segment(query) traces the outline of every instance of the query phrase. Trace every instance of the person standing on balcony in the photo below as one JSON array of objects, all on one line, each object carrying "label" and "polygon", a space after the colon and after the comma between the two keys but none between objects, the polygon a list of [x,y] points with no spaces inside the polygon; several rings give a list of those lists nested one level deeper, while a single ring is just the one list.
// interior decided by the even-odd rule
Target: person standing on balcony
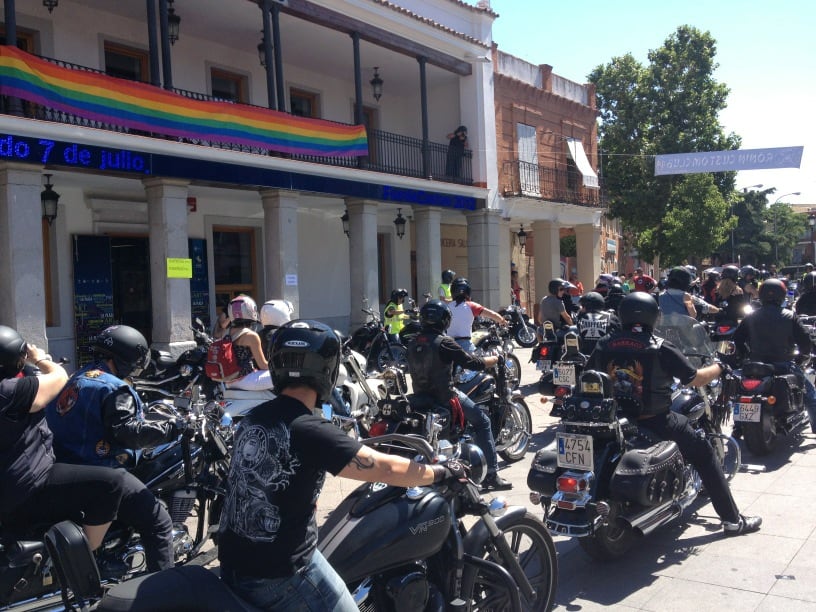
[{"label": "person standing on balcony", "polygon": [[466,149],[468,149],[467,128],[461,124],[454,132],[447,135],[449,142],[449,147],[447,152],[445,176],[449,177],[458,178],[462,177],[462,165]]}]

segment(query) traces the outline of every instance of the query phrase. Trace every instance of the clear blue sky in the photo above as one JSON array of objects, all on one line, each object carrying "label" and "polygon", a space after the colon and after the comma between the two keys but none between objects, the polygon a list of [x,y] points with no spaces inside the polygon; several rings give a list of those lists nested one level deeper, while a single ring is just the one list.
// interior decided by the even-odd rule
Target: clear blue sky
[{"label": "clear blue sky", "polygon": [[770,202],[786,193],[801,192],[800,196],[785,196],[782,202],[816,206],[816,11],[815,0],[680,0],[673,2],[635,0],[567,2],[539,0],[491,0],[491,9],[500,15],[493,24],[493,38],[501,50],[536,64],[551,64],[555,74],[577,82],[586,82],[586,77],[596,66],[607,63],[614,57],[629,53],[646,65],[648,51],[660,47],[679,25],[687,24],[710,33],[717,42],[715,79],[729,87],[728,106],[718,117],[726,130],[742,136],[742,149],[795,146],[805,146],[800,169],[754,170],[737,173],[737,188],[763,183],[763,189],[776,187]]}]

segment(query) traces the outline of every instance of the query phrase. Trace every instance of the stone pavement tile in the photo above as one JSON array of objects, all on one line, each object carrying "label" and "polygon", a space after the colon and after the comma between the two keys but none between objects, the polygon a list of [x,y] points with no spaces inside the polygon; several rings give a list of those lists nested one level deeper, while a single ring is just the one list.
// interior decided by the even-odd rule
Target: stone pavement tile
[{"label": "stone pavement tile", "polygon": [[657,612],[687,612],[691,610],[698,612],[730,610],[741,611],[754,610],[764,598],[763,594],[676,578],[661,580],[651,592],[651,597],[640,609],[645,610],[651,610]]},{"label": "stone pavement tile", "polygon": [[772,559],[742,557],[723,554],[716,554],[708,548],[704,554],[690,558],[677,575],[679,579],[764,594],[768,593],[776,581],[776,576],[784,573],[788,563],[787,561],[776,561]]},{"label": "stone pavement tile", "polygon": [[816,578],[813,566],[790,564],[778,577],[769,594],[775,596],[804,601],[816,604]]},{"label": "stone pavement tile", "polygon": [[772,595],[767,595],[753,612],[816,612],[816,603]]},{"label": "stone pavement tile", "polygon": [[802,546],[792,561],[792,565],[807,567],[811,568],[812,572],[816,575],[816,540],[812,537],[802,544]]},{"label": "stone pavement tile", "polygon": [[706,550],[706,554],[718,555],[748,559],[758,563],[789,564],[795,559],[805,544],[804,540],[795,538],[772,535],[766,532],[763,527],[759,532],[735,537],[728,537],[721,533],[718,537],[712,540]]},{"label": "stone pavement tile", "polygon": [[[811,511],[814,500],[810,497],[800,497],[796,495],[776,494],[766,492],[749,505],[740,505],[741,512],[750,515],[759,515],[764,519],[759,533],[766,535],[773,535],[797,539],[804,541],[813,534],[816,529],[816,515]],[[799,512],[795,509],[809,509],[805,512]],[[793,516],[797,516],[795,520],[791,520]],[[790,492],[795,493],[795,488]]]}]

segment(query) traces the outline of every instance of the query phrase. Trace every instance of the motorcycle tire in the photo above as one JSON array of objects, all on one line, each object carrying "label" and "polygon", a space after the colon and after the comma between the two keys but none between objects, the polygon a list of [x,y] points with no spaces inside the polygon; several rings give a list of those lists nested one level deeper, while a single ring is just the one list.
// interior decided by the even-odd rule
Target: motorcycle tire
[{"label": "motorcycle tire", "polygon": [[525,348],[532,348],[537,342],[536,332],[534,326],[529,324],[525,325],[518,325],[514,330],[513,336],[516,343]]},{"label": "motorcycle tire", "polygon": [[743,437],[747,448],[756,456],[764,456],[770,454],[776,447],[779,437],[779,432],[777,431],[776,422],[772,413],[772,408],[767,406],[763,406],[759,422],[742,422]]},{"label": "motorcycle tire", "polygon": [[554,387],[552,379],[552,373],[547,373],[542,375],[539,381],[538,386],[538,393],[541,395],[545,395],[550,396],[554,394]]},{"label": "motorcycle tire", "polygon": [[724,475],[727,482],[731,480],[738,471],[741,465],[741,451],[738,443],[733,437],[723,434],[718,426],[712,426],[705,422],[702,429],[706,432],[706,437],[711,445],[720,464]]},{"label": "motorcycle tire", "polygon": [[597,561],[606,562],[616,560],[622,557],[632,549],[639,539],[630,527],[622,522],[615,520],[615,514],[614,510],[607,524],[596,529],[592,536],[578,538],[579,544],[588,555]]},{"label": "motorcycle tire", "polygon": [[[500,525],[503,535],[516,559],[523,560],[522,568],[535,593],[534,600],[528,600],[520,593],[523,610],[547,611],[553,609],[558,579],[557,555],[552,537],[542,522],[529,512]],[[489,566],[480,566],[474,581],[462,596],[471,603],[469,610],[477,611],[498,610],[511,610],[511,598],[507,592],[502,581],[491,576]],[[482,558],[493,561],[506,569],[509,564],[488,538],[483,545]]]},{"label": "motorcycle tire", "polygon": [[520,384],[521,372],[521,365],[520,361],[516,355],[512,353],[508,353],[505,355],[506,365],[506,379],[508,388],[512,390],[518,389]]},{"label": "motorcycle tire", "polygon": [[524,458],[529,448],[532,436],[532,422],[530,410],[523,399],[512,400],[507,410],[504,426],[496,439],[496,449],[499,455],[508,463],[515,463]]},{"label": "motorcycle tire", "polygon": [[399,344],[390,344],[382,348],[377,355],[376,362],[377,370],[381,372],[390,366],[394,366],[404,371],[407,371],[407,351],[405,347]]}]

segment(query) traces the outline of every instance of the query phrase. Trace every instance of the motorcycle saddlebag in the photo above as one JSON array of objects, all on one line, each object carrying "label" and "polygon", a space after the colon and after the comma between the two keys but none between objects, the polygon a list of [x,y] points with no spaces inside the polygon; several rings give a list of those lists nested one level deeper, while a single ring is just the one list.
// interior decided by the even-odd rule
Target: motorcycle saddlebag
[{"label": "motorcycle saddlebag", "polygon": [[622,457],[612,476],[610,483],[610,496],[613,500],[633,502],[645,507],[655,506],[679,495],[683,488],[683,460],[677,444],[673,441],[663,441],[644,449],[635,449],[627,451]]},{"label": "motorcycle saddlebag", "polygon": [[[777,414],[785,413],[793,411],[802,406],[802,391],[795,374],[786,374],[784,375],[778,375],[773,379],[772,393],[776,400],[773,411]],[[794,400],[794,394],[800,395]]]},{"label": "motorcycle saddlebag", "polygon": [[77,598],[84,600],[98,598],[102,592],[99,573],[94,556],[83,531],[77,524],[71,521],[63,521],[51,527],[45,534],[45,543],[54,565],[59,582],[63,589],[70,589]]},{"label": "motorcycle saddlebag", "polygon": [[559,469],[557,465],[557,454],[555,450],[550,448],[544,448],[537,451],[527,476],[527,485],[530,490],[538,492],[545,497],[550,498],[556,493],[556,483],[559,473]]}]

